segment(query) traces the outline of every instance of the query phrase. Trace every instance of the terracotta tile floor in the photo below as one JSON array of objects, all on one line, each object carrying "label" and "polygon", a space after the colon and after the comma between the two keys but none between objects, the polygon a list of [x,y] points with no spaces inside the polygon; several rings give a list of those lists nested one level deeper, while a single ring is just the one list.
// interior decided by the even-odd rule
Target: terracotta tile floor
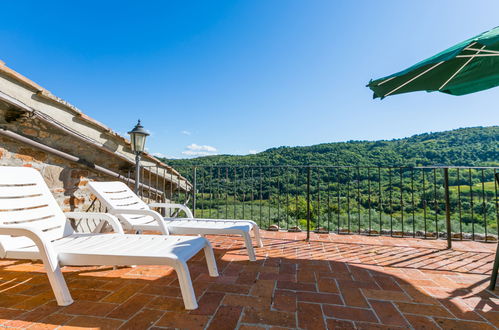
[{"label": "terracotta tile floor", "polygon": [[259,261],[250,263],[247,259],[241,240],[233,237],[209,237],[216,249],[220,278],[209,278],[202,255],[196,256],[189,264],[200,308],[190,312],[184,310],[175,274],[168,267],[143,267],[114,269],[107,267],[65,268],[65,275],[76,303],[66,307],[57,307],[41,264],[24,261],[0,260],[0,323],[3,327],[22,328],[127,328],[131,329],[154,328],[263,329],[300,328],[320,329],[327,328],[411,328],[480,329],[499,327],[499,291],[492,293],[486,290],[493,259],[495,244],[472,242],[454,242],[454,250],[445,250],[446,242],[442,241],[349,235],[313,235],[311,243],[303,242],[304,234],[264,232],[265,248],[257,249]]}]

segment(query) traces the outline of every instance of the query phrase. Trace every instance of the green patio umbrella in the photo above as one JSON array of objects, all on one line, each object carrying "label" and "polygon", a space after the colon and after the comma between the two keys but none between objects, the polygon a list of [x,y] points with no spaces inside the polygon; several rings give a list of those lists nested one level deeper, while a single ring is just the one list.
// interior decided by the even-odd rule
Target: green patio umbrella
[{"label": "green patio umbrella", "polygon": [[499,26],[491,30],[464,41],[412,66],[407,69],[383,78],[372,80],[367,85],[374,93],[374,98],[382,98],[391,95],[417,91],[438,91],[454,95],[463,95],[491,88],[499,85]]}]

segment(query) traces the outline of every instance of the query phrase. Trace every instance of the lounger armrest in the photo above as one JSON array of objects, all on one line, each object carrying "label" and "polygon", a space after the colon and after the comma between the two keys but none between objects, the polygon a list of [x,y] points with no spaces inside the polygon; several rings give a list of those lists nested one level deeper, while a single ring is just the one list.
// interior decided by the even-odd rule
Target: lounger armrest
[{"label": "lounger armrest", "polygon": [[116,216],[128,214],[129,215],[139,215],[150,216],[154,218],[158,224],[160,230],[164,235],[168,235],[169,233],[164,220],[162,216],[157,212],[152,210],[146,209],[141,210],[129,209],[113,209],[108,212]]},{"label": "lounger armrest", "polygon": [[44,262],[48,264],[53,272],[58,266],[58,256],[52,247],[52,243],[44,238],[41,230],[37,228],[27,226],[11,225],[0,225],[0,235],[23,236],[27,237],[35,243],[39,250],[41,258]]},{"label": "lounger armrest", "polygon": [[194,218],[194,216],[192,212],[187,206],[183,204],[163,203],[153,203],[149,204],[150,207],[154,207],[170,209],[179,209],[185,212],[187,216],[187,218]]},{"label": "lounger armrest", "polygon": [[91,220],[107,222],[113,229],[114,232],[120,234],[124,234],[123,228],[118,219],[114,215],[106,213],[86,212],[67,212],[63,214],[65,214],[66,218],[71,218],[77,220]]}]

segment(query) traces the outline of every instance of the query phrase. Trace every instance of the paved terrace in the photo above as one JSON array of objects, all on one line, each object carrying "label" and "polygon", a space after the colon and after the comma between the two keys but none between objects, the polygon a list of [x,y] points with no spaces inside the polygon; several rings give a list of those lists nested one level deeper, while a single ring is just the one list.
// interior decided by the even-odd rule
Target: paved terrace
[{"label": "paved terrace", "polygon": [[446,241],[350,235],[313,235],[311,244],[303,242],[304,234],[264,232],[266,248],[256,250],[260,261],[252,263],[248,262],[241,240],[230,237],[210,237],[216,250],[221,277],[214,279],[209,277],[201,254],[189,264],[199,302],[199,310],[188,312],[184,310],[175,274],[169,267],[143,267],[114,269],[107,267],[65,268],[65,276],[76,302],[69,307],[57,307],[41,264],[14,260],[0,260],[0,322],[4,327],[23,328],[62,328],[79,327],[140,329],[145,328],[273,329],[294,328],[356,328],[360,329],[410,327],[416,328],[481,329],[499,327],[499,296],[488,292],[486,288],[492,264],[495,245],[475,242],[454,242],[454,250],[445,250]]}]

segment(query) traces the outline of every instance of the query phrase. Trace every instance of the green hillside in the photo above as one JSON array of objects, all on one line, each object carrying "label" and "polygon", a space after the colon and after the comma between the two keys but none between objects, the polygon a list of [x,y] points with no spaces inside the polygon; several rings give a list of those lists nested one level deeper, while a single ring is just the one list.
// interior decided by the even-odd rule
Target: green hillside
[{"label": "green hillside", "polygon": [[202,157],[191,159],[162,159],[172,166],[199,165],[330,165],[341,166],[345,165],[374,166],[423,166],[441,164],[460,166],[499,166],[499,125],[491,127],[480,127],[466,128],[434,133],[425,133],[402,139],[371,141],[353,141],[334,143],[328,143],[303,147],[282,147],[272,148],[257,154],[241,156],[221,155]]},{"label": "green hillside", "polygon": [[[221,155],[189,159],[163,160],[178,169],[190,182],[196,182],[195,209],[197,215],[202,217],[233,218],[251,218],[264,227],[277,223],[282,229],[298,225],[302,228],[306,225],[307,211],[309,205],[312,228],[324,228],[337,231],[376,232],[413,232],[430,233],[445,230],[445,208],[443,171],[435,168],[412,168],[420,166],[441,165],[474,167],[499,165],[499,126],[458,129],[444,132],[419,134],[408,138],[385,141],[355,141],[322,144],[305,147],[278,147],[253,155],[239,156]],[[497,187],[494,181],[495,168],[479,169],[461,169],[449,169],[450,203],[452,231],[476,234],[498,233],[499,210],[497,206]],[[175,200],[182,201],[188,197],[181,192],[171,197]],[[268,165],[288,165],[284,167],[274,167]],[[308,169],[302,165],[314,165]],[[188,201],[193,205],[194,197]]]}]

